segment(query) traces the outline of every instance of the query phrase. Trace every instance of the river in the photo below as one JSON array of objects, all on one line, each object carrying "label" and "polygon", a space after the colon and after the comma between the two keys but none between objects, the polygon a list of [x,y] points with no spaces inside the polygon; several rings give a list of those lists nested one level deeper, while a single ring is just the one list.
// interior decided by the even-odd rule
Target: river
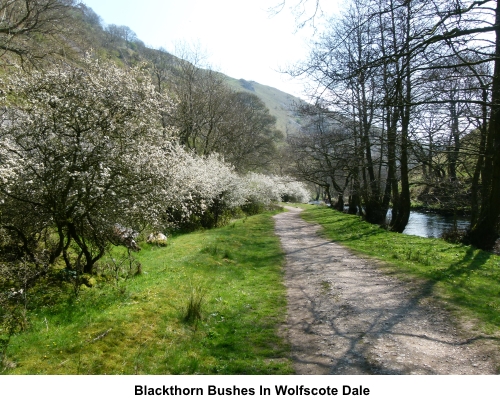
[{"label": "river", "polygon": [[[411,211],[409,221],[403,233],[403,234],[427,237],[440,238],[444,232],[452,229],[454,224],[453,216],[447,216],[440,214],[429,212]],[[457,216],[457,228],[460,230],[466,230],[470,224],[470,219],[464,216]],[[389,209],[387,215],[387,222],[389,222],[391,218],[391,209]]]},{"label": "river", "polygon": [[[425,237],[431,237],[440,238],[443,232],[453,228],[453,217],[429,212],[422,212],[412,211],[410,215],[409,221],[403,233],[403,234],[420,236]],[[466,217],[457,217],[457,227],[464,230],[469,226],[470,222]],[[387,217],[390,219],[390,210]]]}]

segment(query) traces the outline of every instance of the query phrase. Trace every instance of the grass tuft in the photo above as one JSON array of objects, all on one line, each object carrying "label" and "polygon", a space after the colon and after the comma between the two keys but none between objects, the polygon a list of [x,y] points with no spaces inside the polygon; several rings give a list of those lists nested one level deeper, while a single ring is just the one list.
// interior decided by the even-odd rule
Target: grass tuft
[{"label": "grass tuft", "polygon": [[192,324],[202,319],[202,304],[204,297],[204,293],[202,287],[198,286],[196,287],[192,287],[190,297],[188,303],[186,307],[184,318],[183,318],[185,322]]}]

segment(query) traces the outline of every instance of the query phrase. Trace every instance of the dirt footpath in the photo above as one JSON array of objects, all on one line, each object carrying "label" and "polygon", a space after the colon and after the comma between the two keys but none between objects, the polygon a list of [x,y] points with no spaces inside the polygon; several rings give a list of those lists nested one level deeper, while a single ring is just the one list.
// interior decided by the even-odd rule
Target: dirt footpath
[{"label": "dirt footpath", "polygon": [[288,289],[288,316],[286,333],[292,347],[292,356],[297,374],[497,374],[499,362],[497,340],[474,333],[452,323],[449,313],[439,308],[430,298],[430,285],[405,282],[384,274],[373,261],[362,259],[352,254],[346,249],[317,236],[320,227],[305,222],[299,216],[300,209],[287,207],[288,211],[275,216],[276,230],[286,254],[286,285]]}]

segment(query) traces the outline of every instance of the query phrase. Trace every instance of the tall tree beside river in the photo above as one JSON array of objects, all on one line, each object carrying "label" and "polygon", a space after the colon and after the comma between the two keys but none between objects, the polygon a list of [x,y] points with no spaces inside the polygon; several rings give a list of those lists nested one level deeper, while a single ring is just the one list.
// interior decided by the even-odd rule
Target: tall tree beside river
[{"label": "tall tree beside river", "polygon": [[[395,211],[390,228],[401,233],[407,223],[409,212],[410,170],[428,162],[418,162],[419,154],[412,151],[416,146],[425,152],[430,146],[425,144],[424,127],[428,122],[414,118],[417,110],[425,106],[446,107],[452,144],[440,153],[448,154],[449,181],[456,181],[460,147],[460,127],[467,119],[469,124],[475,119],[459,114],[457,107],[460,102],[465,111],[473,111],[472,105],[482,107],[481,119],[477,121],[478,132],[485,135],[479,150],[474,178],[471,174],[473,198],[473,223],[466,240],[480,248],[491,249],[498,236],[498,220],[500,212],[500,19],[497,0],[459,0],[451,3],[443,0],[388,0],[383,2],[371,0],[353,0],[340,17],[331,20],[330,29],[314,44],[310,59],[291,73],[307,76],[318,85],[313,96],[332,111],[332,117],[343,114],[354,122],[360,122],[359,131],[369,128],[368,139],[378,139],[375,145],[372,141],[364,156],[360,155],[360,193],[375,184],[389,196]],[[459,93],[451,88],[453,84],[448,79],[458,70],[466,73],[473,79],[460,83],[471,87]],[[381,163],[378,177],[371,175],[370,153],[374,153]],[[426,90],[430,76],[442,90],[440,94]],[[363,133],[352,130],[353,144],[363,145]],[[348,95],[360,95],[353,98],[351,113],[346,108]],[[348,53],[342,52],[350,42],[355,46]],[[310,1],[316,11],[322,0]],[[339,53],[359,56],[338,59]],[[489,64],[494,66],[492,77],[487,75]],[[484,121],[485,111],[489,111],[488,125]],[[456,97],[467,92],[467,98]],[[492,83],[490,97],[488,85]],[[381,208],[386,210],[387,205],[381,204]],[[365,170],[369,177],[363,177]]]}]

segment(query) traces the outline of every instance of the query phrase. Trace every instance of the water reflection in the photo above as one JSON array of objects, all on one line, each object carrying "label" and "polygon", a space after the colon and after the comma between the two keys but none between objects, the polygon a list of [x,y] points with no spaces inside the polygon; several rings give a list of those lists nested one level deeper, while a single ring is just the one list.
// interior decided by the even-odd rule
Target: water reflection
[{"label": "water reflection", "polygon": [[[403,234],[420,236],[425,237],[433,237],[437,238],[441,237],[444,232],[453,228],[453,223],[454,221],[452,216],[445,216],[438,214],[412,211],[407,225],[403,233]],[[470,223],[466,217],[457,217],[457,225],[458,229],[466,229]],[[387,218],[390,220],[391,213],[389,210]]]}]

